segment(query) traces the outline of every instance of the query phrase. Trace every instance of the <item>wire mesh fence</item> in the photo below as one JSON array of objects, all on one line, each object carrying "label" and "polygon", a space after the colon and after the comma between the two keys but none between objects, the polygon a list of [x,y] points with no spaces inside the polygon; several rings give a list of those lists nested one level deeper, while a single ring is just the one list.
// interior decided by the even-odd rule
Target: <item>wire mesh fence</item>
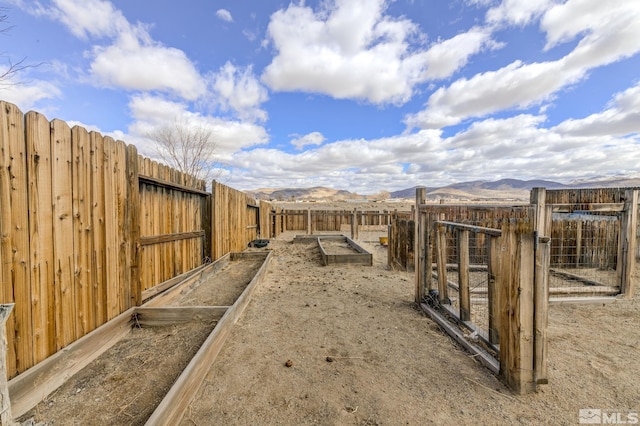
[{"label": "wire mesh fence", "polygon": [[620,216],[615,214],[602,215],[596,214],[575,213],[567,214],[554,212],[551,237],[550,287],[553,291],[561,293],[563,288],[575,288],[587,286],[602,286],[619,288],[620,282],[618,263],[620,240]]}]

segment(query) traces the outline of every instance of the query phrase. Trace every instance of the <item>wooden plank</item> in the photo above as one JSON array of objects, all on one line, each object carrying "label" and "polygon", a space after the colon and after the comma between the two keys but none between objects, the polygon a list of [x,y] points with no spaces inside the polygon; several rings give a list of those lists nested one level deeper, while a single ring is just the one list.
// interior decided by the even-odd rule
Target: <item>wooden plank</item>
[{"label": "wooden plank", "polygon": [[73,234],[72,163],[71,130],[65,122],[56,119],[51,122],[52,156],[52,186],[54,223],[53,232],[54,252],[55,256],[54,265],[55,271],[54,286],[55,290],[56,334],[56,344],[58,351],[77,339],[75,324],[76,318],[76,310],[74,288],[74,259]]},{"label": "wooden plank", "polygon": [[576,295],[581,294],[586,296],[605,295],[619,295],[619,287],[615,286],[602,286],[589,286],[567,287],[555,287],[549,289],[549,294],[557,296],[558,295]]},{"label": "wooden plank", "polygon": [[118,249],[116,258],[118,263],[117,274],[118,280],[116,288],[118,301],[117,310],[113,313],[117,315],[128,309],[132,306],[131,295],[131,283],[130,279],[131,265],[131,250],[129,238],[130,228],[129,203],[127,190],[126,155],[126,146],[124,142],[119,140],[114,144],[115,164],[114,176],[116,184],[117,228],[117,238],[116,242]]},{"label": "wooden plank", "polygon": [[595,296],[591,297],[549,297],[549,304],[597,304],[614,303],[618,300],[617,297],[602,297]]},{"label": "wooden plank", "polygon": [[163,326],[195,321],[206,322],[220,320],[229,308],[228,306],[193,306],[181,307],[136,307],[134,314],[134,325],[145,326]]},{"label": "wooden plank", "polygon": [[187,193],[196,194],[203,196],[207,196],[211,195],[209,192],[196,188],[189,187],[185,185],[175,183],[165,179],[163,179],[148,175],[140,175],[139,177],[140,181],[145,183],[172,190],[175,190]]},{"label": "wooden plank", "polygon": [[549,271],[551,275],[560,277],[571,281],[580,282],[586,285],[591,286],[598,287],[605,286],[605,284],[598,281],[595,281],[579,275],[569,272],[555,268],[550,268]]},{"label": "wooden plank", "polygon": [[226,312],[194,357],[190,362],[146,423],[148,425],[170,425],[179,424],[190,402],[195,395],[220,351],[231,330],[232,325],[236,323],[244,311],[257,287],[263,280],[267,268],[272,256],[272,252],[268,252],[264,262],[252,280],[237,300]]},{"label": "wooden plank", "polygon": [[56,351],[54,297],[54,277],[53,226],[51,175],[52,171],[51,154],[50,124],[46,117],[35,112],[30,112],[26,114],[25,128],[26,132],[29,178],[29,233],[31,257],[31,284],[32,292],[33,340],[34,363],[40,362]]},{"label": "wooden plank", "polygon": [[[3,195],[2,209],[9,209],[9,222],[2,224],[2,240],[5,245],[3,260],[3,270],[7,270],[11,277],[2,276],[8,280],[3,282],[3,286],[11,286],[12,300],[6,300],[5,304],[15,302],[16,306],[9,322],[11,338],[12,352],[15,356],[15,367],[20,373],[33,365],[33,352],[31,347],[33,338],[31,287],[31,258],[29,238],[28,161],[24,127],[24,115],[15,105],[5,103],[2,113],[2,129],[0,129],[0,140],[2,140],[2,154],[1,165],[6,183],[0,184],[0,188],[9,192]],[[0,218],[3,220],[7,217],[3,214]]]},{"label": "wooden plank", "polygon": [[92,261],[93,305],[95,324],[97,327],[103,324],[107,321],[107,292],[106,288],[107,284],[105,212],[105,157],[103,137],[99,132],[90,132],[92,180],[92,230],[93,244]]},{"label": "wooden plank", "polygon": [[425,233],[426,218],[417,207],[421,204],[426,202],[426,187],[416,187],[416,200],[415,198],[416,207],[414,210],[414,233],[414,238],[415,268],[414,272],[415,288],[415,303],[421,303],[425,297],[426,273],[426,269],[430,262],[425,262],[427,242],[425,238]]},{"label": "wooden plank", "polygon": [[467,340],[462,332],[451,324],[448,320],[431,307],[424,303],[421,303],[420,306],[423,311],[442,328],[444,329],[447,334],[453,338],[469,352],[471,353],[474,358],[479,360],[483,365],[489,369],[495,374],[499,374],[500,370],[500,366],[497,360],[486,351],[480,347]]},{"label": "wooden plank", "polygon": [[489,333],[489,342],[492,344],[499,344],[500,298],[500,288],[497,284],[500,280],[499,276],[501,268],[499,263],[501,258],[500,256],[501,248],[499,238],[491,235],[486,241],[489,246],[487,250],[489,254],[488,259],[488,291]]},{"label": "wooden plank", "polygon": [[115,149],[115,141],[110,137],[106,136],[103,138],[104,160],[105,173],[104,178],[104,189],[105,211],[104,223],[105,235],[105,268],[106,278],[105,285],[106,319],[109,320],[116,317],[120,311],[118,290],[119,284],[119,275],[118,271],[119,267],[118,225],[117,186],[115,174],[117,169],[117,161]]},{"label": "wooden plank", "polygon": [[459,317],[461,321],[471,321],[471,304],[469,286],[469,231],[465,229],[458,231],[458,273],[459,295]]},{"label": "wooden plank", "polygon": [[635,291],[634,279],[635,275],[637,240],[636,235],[638,228],[638,204],[640,191],[636,189],[630,189],[625,191],[624,198],[625,196],[624,211],[621,219],[620,228],[621,249],[620,274],[620,285],[622,294],[628,299],[633,298]]},{"label": "wooden plank", "polygon": [[496,236],[501,236],[501,230],[497,229],[490,228],[478,226],[469,225],[455,222],[443,221],[439,221],[437,222],[445,226],[450,229],[466,230],[478,233],[482,233],[487,235]]},{"label": "wooden plank", "polygon": [[76,307],[75,334],[79,338],[95,328],[95,322],[93,318],[93,288],[91,280],[92,227],[91,220],[91,181],[90,158],[90,143],[88,130],[75,125],[71,132],[72,176],[73,241],[74,251],[74,294]]},{"label": "wooden plank", "polygon": [[574,204],[559,204],[553,203],[553,213],[572,213],[578,211],[582,212],[597,213],[603,213],[620,212],[624,210],[624,203],[582,203],[577,206]]},{"label": "wooden plank", "polygon": [[115,344],[124,336],[130,332],[131,326],[131,318],[134,312],[134,307],[116,317],[111,321],[99,327],[66,347],[37,365],[9,381],[9,391],[12,404],[13,414],[16,417],[22,416],[78,372]]},{"label": "wooden plank", "polygon": [[[184,292],[189,291],[199,285],[202,278],[214,273],[228,264],[229,260],[229,253],[214,262],[206,265],[202,268],[191,273],[190,272],[182,274],[181,277],[185,277],[182,281],[172,282],[172,280],[168,280],[167,283],[172,283],[172,285],[162,292],[158,294],[150,300],[142,305],[146,307],[161,306],[167,306],[174,299]],[[150,294],[150,289],[147,294]]]},{"label": "wooden plank", "polygon": [[204,238],[205,234],[206,233],[202,230],[199,231],[185,232],[169,234],[143,237],[140,238],[140,245],[144,246],[149,245],[164,243],[196,238]]},{"label": "wooden plank", "polygon": [[140,243],[140,222],[141,216],[139,174],[139,165],[137,149],[134,145],[128,145],[126,153],[126,159],[127,187],[129,211],[129,240],[131,253],[130,256],[130,283],[131,305],[138,306],[142,304],[142,292],[140,276],[140,264],[141,260]]},{"label": "wooden plank", "polygon": [[[11,159],[10,144],[1,143],[0,148],[0,236],[0,262],[3,266],[0,270],[0,277],[2,284],[0,288],[0,304],[9,304],[14,302],[14,286],[12,270],[13,245],[12,240],[12,195]],[[14,127],[12,123],[15,122],[16,106],[0,100],[0,140],[4,141],[9,139]],[[16,354],[15,335],[12,331],[6,335],[7,340],[6,349],[6,369],[8,377],[14,377],[18,372],[16,365]],[[6,321],[6,330],[15,330],[15,315],[10,315]]]},{"label": "wooden plank", "polygon": [[204,269],[210,264],[205,264],[186,272],[176,276],[142,292],[141,297],[143,301],[145,301],[169,289],[174,286],[179,284],[189,278],[193,275],[199,273]]},{"label": "wooden plank", "polygon": [[[533,188],[531,196],[534,212],[534,221],[535,235],[534,248],[535,252],[534,287],[533,291],[534,305],[534,379],[537,384],[548,384],[548,340],[547,336],[549,296],[549,279],[551,244],[552,214],[552,207],[546,205],[546,188]],[[576,263],[579,263],[582,241],[579,231],[576,238]]]},{"label": "wooden plank", "polygon": [[442,304],[451,304],[448,292],[448,285],[446,267],[446,253],[447,249],[445,228],[442,224],[436,223],[436,258],[437,266],[438,284],[439,302]]},{"label": "wooden plank", "polygon": [[533,296],[534,274],[534,235],[521,229],[518,223],[512,223],[507,232],[503,232],[503,245],[506,249],[503,253],[501,277],[500,360],[500,374],[504,381],[518,394],[525,394],[535,391],[534,370],[534,338],[533,334],[534,309]]}]

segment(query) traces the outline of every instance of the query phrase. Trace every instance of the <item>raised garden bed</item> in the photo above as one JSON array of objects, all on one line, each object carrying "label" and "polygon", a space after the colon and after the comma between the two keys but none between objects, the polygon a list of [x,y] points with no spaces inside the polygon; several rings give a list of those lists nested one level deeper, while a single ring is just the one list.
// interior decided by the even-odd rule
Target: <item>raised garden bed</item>
[{"label": "raised garden bed", "polygon": [[336,264],[352,264],[367,265],[371,266],[373,263],[373,255],[361,247],[348,237],[340,235],[338,236],[322,236],[317,238],[322,258],[323,265]]},{"label": "raised garden bed", "polygon": [[177,424],[183,416],[185,409],[214,361],[233,325],[241,315],[257,285],[262,279],[271,256],[271,251],[231,253],[187,277],[148,301],[142,306],[130,309],[9,382],[9,391],[13,416],[19,420],[33,419],[58,424]]}]

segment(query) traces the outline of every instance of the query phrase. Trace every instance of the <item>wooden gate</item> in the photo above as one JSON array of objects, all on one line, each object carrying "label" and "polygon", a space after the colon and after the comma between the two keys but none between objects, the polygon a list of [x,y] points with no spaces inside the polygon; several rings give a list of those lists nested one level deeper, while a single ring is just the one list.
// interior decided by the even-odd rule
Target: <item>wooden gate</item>
[{"label": "wooden gate", "polygon": [[[491,228],[438,220],[430,221],[425,209],[425,188],[417,188],[415,218],[416,227],[415,252],[416,301],[429,316],[437,322],[454,338],[479,357],[483,363],[502,378],[515,392],[523,394],[535,391],[538,384],[547,383],[547,352],[548,282],[550,239],[544,235],[546,210],[539,212],[533,206],[523,218],[505,218]],[[431,258],[430,245],[435,245],[435,259]]]}]

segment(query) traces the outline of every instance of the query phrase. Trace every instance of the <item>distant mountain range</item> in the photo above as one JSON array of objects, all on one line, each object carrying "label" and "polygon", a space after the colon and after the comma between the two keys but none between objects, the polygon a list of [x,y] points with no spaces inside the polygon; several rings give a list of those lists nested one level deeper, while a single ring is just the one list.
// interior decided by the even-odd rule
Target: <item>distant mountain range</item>
[{"label": "distant mountain range", "polygon": [[[495,181],[475,181],[463,182],[441,187],[426,187],[427,199],[486,200],[528,200],[530,190],[535,187],[543,187],[549,189],[604,187],[640,187],[640,178],[613,177],[573,181],[567,184],[545,180],[531,180],[503,179]],[[323,187],[314,187],[310,188],[284,188],[276,189],[264,188],[251,191],[244,191],[257,198],[267,200],[287,201],[304,200],[329,201],[352,200],[378,200],[382,198],[401,199],[411,199],[415,197],[416,187],[390,192],[382,191],[378,194],[370,196],[364,196],[344,190],[339,190]]]}]

